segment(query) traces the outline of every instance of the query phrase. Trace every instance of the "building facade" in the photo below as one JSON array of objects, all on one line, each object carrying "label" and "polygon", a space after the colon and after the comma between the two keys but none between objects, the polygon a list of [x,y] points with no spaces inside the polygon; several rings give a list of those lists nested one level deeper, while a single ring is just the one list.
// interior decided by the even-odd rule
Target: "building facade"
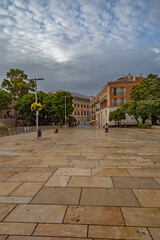
[{"label": "building facade", "polygon": [[72,114],[75,117],[77,121],[77,123],[80,123],[85,117],[89,122],[90,120],[91,113],[90,110],[90,99],[91,97],[84,95],[70,92],[71,96],[72,94],[73,100],[73,104],[74,110]]},{"label": "building facade", "polygon": [[17,122],[18,114],[16,110],[15,110],[13,106],[14,106],[16,101],[12,101],[12,103],[10,105],[8,110],[0,110],[0,127],[3,126],[15,126]]},{"label": "building facade", "polygon": [[[69,93],[72,95],[73,99],[73,105],[71,105],[75,108],[74,109],[71,115],[74,116],[77,121],[77,123],[80,123],[85,117],[89,122],[90,120],[91,112],[91,108],[90,104],[92,97],[84,95],[71,92]],[[47,93],[49,94],[53,94],[57,92],[61,92],[63,90],[54,90],[56,91],[51,91]]]},{"label": "building facade", "polygon": [[[93,100],[92,103],[92,121],[95,121],[95,125],[99,124],[100,126],[104,126],[106,122],[111,125],[115,124],[114,123],[109,121],[109,113],[115,110],[126,102],[130,102],[130,92],[133,86],[138,84],[142,81],[143,77],[142,75],[133,77],[130,73],[128,75],[118,79],[114,82],[108,82]],[[122,123],[123,125],[125,121],[129,124],[134,124],[137,122],[131,117],[129,117],[126,113],[126,118]]]}]

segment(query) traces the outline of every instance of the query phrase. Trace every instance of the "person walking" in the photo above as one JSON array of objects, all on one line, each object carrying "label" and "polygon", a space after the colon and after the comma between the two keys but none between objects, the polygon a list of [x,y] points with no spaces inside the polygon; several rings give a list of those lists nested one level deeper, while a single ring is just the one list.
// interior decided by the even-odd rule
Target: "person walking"
[{"label": "person walking", "polygon": [[105,132],[108,132],[108,123],[106,123],[105,126]]}]

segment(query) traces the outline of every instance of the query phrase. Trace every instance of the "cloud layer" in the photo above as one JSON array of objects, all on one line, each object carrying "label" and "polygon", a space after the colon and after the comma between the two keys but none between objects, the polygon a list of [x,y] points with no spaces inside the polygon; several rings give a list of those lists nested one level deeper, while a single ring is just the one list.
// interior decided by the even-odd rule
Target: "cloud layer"
[{"label": "cloud layer", "polygon": [[23,69],[29,78],[36,77],[44,77],[46,81],[40,83],[39,88],[45,91],[56,89],[61,89],[73,91],[90,95],[95,95],[104,86],[107,81],[113,81],[124,74],[130,72],[134,75],[141,73],[145,76],[151,72],[159,74],[160,54],[160,1],[156,0],[73,0],[1,0],[0,7],[0,76],[2,80],[9,69],[14,67]]}]

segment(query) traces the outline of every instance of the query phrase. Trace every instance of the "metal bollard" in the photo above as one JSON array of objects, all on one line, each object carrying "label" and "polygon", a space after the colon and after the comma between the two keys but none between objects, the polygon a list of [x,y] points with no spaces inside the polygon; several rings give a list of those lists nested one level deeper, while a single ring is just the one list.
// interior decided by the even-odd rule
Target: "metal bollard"
[{"label": "metal bollard", "polygon": [[40,127],[38,130],[38,137],[41,137],[42,136],[42,132]]}]

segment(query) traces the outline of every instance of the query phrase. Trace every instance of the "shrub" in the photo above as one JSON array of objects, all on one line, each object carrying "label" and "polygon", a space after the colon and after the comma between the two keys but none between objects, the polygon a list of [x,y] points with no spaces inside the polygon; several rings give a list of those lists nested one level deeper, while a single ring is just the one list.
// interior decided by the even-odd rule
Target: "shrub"
[{"label": "shrub", "polygon": [[145,124],[141,124],[137,126],[138,128],[145,129],[151,129],[153,127],[151,125]]}]

